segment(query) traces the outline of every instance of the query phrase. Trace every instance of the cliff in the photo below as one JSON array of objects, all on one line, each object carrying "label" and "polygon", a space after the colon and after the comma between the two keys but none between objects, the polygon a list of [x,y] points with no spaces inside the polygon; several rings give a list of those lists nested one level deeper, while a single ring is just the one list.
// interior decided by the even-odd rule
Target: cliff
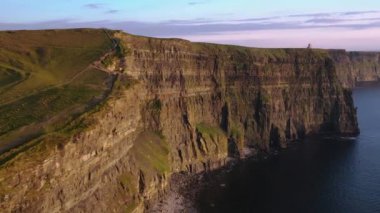
[{"label": "cliff", "polygon": [[348,87],[352,88],[363,84],[370,83],[375,83],[379,81],[380,77],[380,53],[374,52],[347,52],[343,50],[330,51],[331,56],[335,62],[337,69],[337,73],[344,87]]},{"label": "cliff", "polygon": [[119,32],[109,32],[112,40],[118,44],[112,51],[103,56],[95,66],[116,78],[106,99],[96,107],[83,113],[61,129],[40,136],[19,147],[4,153],[1,157],[0,178],[0,208],[10,212],[142,212],[147,201],[164,192],[171,174],[179,172],[195,173],[219,168],[225,164],[228,157],[242,158],[254,155],[258,152],[268,152],[285,147],[296,140],[302,140],[306,135],[326,133],[356,135],[359,131],[351,91],[346,85],[351,85],[354,74],[345,77],[344,71],[345,63],[358,64],[362,59],[354,54],[339,53],[333,55],[330,51],[306,49],[260,49],[197,43],[174,39],[159,39],[139,37]]}]

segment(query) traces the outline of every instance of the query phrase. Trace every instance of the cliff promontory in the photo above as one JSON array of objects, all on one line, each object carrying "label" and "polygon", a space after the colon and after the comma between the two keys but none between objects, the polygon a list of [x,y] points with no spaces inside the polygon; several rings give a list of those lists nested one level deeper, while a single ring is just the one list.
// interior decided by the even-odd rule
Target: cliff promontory
[{"label": "cliff promontory", "polygon": [[331,56],[335,62],[339,78],[345,87],[351,87],[359,86],[363,84],[377,83],[380,79],[380,53],[374,52],[347,52],[343,50],[336,50],[334,51],[330,51]]},{"label": "cliff promontory", "polygon": [[[232,46],[197,43],[176,39],[158,39],[134,36],[118,31],[88,30],[65,30],[65,39],[56,35],[62,31],[33,31],[29,40],[24,37],[28,32],[4,32],[0,37],[2,48],[0,52],[0,82],[7,87],[0,94],[7,98],[0,105],[0,113],[11,113],[12,117],[1,118],[0,147],[0,208],[6,212],[140,212],[144,210],[146,202],[164,193],[171,175],[180,172],[195,173],[219,168],[226,164],[228,158],[244,158],[263,152],[270,153],[312,134],[332,134],[355,135],[359,133],[355,109],[350,88],[356,81],[378,78],[379,55],[310,49],[261,49]],[[7,41],[21,46],[23,41],[27,48],[6,46]],[[13,87],[17,96],[4,94]],[[30,78],[44,82],[35,86]],[[41,46],[37,41],[50,42]],[[32,108],[37,112],[23,113]],[[371,76],[364,73],[371,69]],[[2,78],[7,79],[8,84],[3,83]]]}]

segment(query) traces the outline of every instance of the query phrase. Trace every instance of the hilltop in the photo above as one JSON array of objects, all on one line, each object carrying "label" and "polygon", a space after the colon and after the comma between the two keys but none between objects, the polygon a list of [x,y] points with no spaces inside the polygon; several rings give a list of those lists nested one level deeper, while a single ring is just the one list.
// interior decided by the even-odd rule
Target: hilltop
[{"label": "hilltop", "polygon": [[44,134],[57,130],[63,127],[73,119],[101,100],[105,92],[110,89],[112,76],[94,66],[94,62],[98,61],[104,55],[113,50],[114,46],[113,42],[105,30],[77,29],[73,30],[18,31],[0,32],[0,143],[0,153],[6,150]]}]

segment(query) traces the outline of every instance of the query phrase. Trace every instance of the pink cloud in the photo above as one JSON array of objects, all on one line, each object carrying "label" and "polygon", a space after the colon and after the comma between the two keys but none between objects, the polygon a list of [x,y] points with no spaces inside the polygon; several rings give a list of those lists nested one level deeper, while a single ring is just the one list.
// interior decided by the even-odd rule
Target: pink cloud
[{"label": "pink cloud", "polygon": [[185,36],[178,36],[186,39],[198,42],[206,42],[230,44],[245,45],[255,47],[269,47],[276,48],[297,47],[299,48],[306,47],[308,43],[312,43],[315,48],[335,48],[353,50],[380,50],[380,28],[359,29],[345,28],[310,28],[308,29],[284,29],[262,30],[242,31],[224,32],[208,34],[204,34]]}]

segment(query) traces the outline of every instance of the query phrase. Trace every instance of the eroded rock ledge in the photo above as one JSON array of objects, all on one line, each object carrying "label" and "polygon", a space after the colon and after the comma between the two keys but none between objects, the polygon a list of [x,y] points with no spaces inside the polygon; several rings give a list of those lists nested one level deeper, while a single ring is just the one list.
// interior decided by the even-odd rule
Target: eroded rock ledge
[{"label": "eroded rock ledge", "polygon": [[144,212],[144,202],[164,192],[169,175],[179,172],[195,173],[222,167],[228,157],[243,158],[259,152],[268,152],[285,147],[296,140],[302,140],[306,135],[326,133],[355,135],[359,132],[351,90],[356,78],[362,79],[361,71],[353,73],[356,55],[344,52],[307,49],[253,49],[241,47],[194,43],[175,39],[158,39],[138,37],[115,31],[113,37],[120,42],[117,53],[109,59],[107,65],[118,77],[117,84],[124,84],[125,89],[111,94],[106,103],[97,109],[81,117],[87,126],[63,142],[55,143],[54,135],[45,136],[38,145],[19,154],[0,167],[0,209],[10,212]]}]

